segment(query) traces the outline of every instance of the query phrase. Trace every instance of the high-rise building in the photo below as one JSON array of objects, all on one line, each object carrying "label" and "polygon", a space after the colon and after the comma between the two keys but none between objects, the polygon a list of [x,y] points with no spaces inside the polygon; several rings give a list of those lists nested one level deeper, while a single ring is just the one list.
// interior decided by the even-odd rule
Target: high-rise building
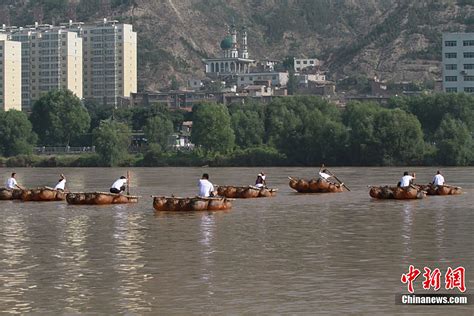
[{"label": "high-rise building", "polygon": [[0,111],[7,111],[11,109],[21,110],[21,43],[9,40],[6,34],[0,33]]},{"label": "high-rise building", "polygon": [[80,36],[83,38],[84,48],[83,56],[84,56],[83,70],[84,82],[84,98],[94,100],[100,104],[109,105],[117,105],[119,97],[130,97],[131,93],[137,93],[137,35],[131,24],[121,24],[116,21],[109,21],[105,19],[101,23],[84,25],[78,28]]},{"label": "high-rise building", "polygon": [[50,25],[37,25],[10,30],[12,39],[21,42],[22,82],[22,107],[24,111],[29,111],[34,101],[38,99],[42,94],[52,90],[69,89],[79,98],[83,98],[82,75],[82,55],[82,40],[77,33],[69,30],[64,27],[57,27]]},{"label": "high-rise building", "polygon": [[70,22],[55,26],[45,24],[22,27],[3,27],[3,31],[16,41],[21,42],[21,93],[23,110],[29,111],[34,101],[38,99],[42,93],[52,90],[63,89],[69,89],[79,98],[92,99],[100,104],[117,105],[119,98],[130,97],[131,93],[137,93],[137,35],[131,24],[121,24],[116,21],[108,21],[104,18],[103,22],[93,24],[75,23]]},{"label": "high-rise building", "polygon": [[446,92],[459,92],[474,93],[474,33],[444,33],[442,41],[442,56],[443,78],[443,90]]}]

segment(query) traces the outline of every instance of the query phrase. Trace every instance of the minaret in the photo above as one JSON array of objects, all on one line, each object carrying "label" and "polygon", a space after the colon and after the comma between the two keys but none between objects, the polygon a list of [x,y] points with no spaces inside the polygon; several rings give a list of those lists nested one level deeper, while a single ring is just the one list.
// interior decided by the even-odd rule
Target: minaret
[{"label": "minaret", "polygon": [[231,58],[238,58],[239,56],[237,40],[237,31],[234,24],[232,24],[231,29],[232,44],[231,53]]},{"label": "minaret", "polygon": [[249,57],[247,39],[247,30],[245,26],[244,26],[242,30],[242,43],[241,58],[248,59]]}]

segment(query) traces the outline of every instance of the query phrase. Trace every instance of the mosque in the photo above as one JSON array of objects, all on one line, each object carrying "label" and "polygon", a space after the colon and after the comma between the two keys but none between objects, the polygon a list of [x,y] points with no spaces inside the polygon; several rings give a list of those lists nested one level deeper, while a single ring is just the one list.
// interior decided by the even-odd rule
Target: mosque
[{"label": "mosque", "polygon": [[250,73],[250,65],[256,61],[249,58],[247,39],[247,31],[245,27],[243,27],[240,33],[240,45],[238,42],[238,33],[234,24],[232,24],[229,29],[228,34],[221,42],[220,46],[222,50],[222,57],[217,58],[203,59],[205,66],[205,71],[206,75],[229,75]]}]

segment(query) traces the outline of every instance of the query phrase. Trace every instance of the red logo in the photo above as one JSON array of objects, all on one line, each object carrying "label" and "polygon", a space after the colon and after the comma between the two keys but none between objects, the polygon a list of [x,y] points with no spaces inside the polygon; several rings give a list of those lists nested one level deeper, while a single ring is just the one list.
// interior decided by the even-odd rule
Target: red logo
[{"label": "red logo", "polygon": [[425,279],[423,283],[423,289],[428,290],[432,287],[436,291],[440,289],[441,271],[437,268],[432,271],[431,270],[430,268],[424,266],[424,270],[426,272],[422,275],[426,278]]},{"label": "red logo", "polygon": [[458,288],[461,292],[465,292],[466,291],[465,282],[465,268],[463,267],[459,267],[453,270],[452,270],[451,266],[450,268],[449,266],[445,276],[445,288],[447,289],[451,289]]},{"label": "red logo", "polygon": [[[461,266],[453,269],[449,266],[445,275],[445,290],[452,290],[456,288],[462,292],[466,292],[465,279],[465,268]],[[424,271],[423,275],[424,279],[423,284],[423,289],[428,290],[432,288],[433,290],[438,291],[441,287],[441,272],[439,268],[436,268],[433,270],[428,267],[423,267]],[[420,270],[416,268],[412,265],[410,265],[407,273],[402,274],[401,281],[403,284],[407,284],[407,289],[409,293],[414,293],[414,287],[413,285],[418,276],[421,274]]]},{"label": "red logo", "polygon": [[412,265],[410,265],[409,268],[409,272],[406,274],[402,274],[401,278],[401,282],[405,284],[408,283],[407,287],[409,292],[412,293],[414,292],[413,283],[417,277],[418,277],[421,272]]}]

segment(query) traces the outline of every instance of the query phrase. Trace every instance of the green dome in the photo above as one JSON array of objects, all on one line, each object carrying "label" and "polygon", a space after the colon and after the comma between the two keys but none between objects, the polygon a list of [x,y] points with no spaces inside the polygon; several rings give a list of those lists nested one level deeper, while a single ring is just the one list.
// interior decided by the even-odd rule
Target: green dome
[{"label": "green dome", "polygon": [[225,37],[223,40],[222,40],[220,45],[223,50],[227,50],[231,48],[232,48],[232,37],[230,36]]}]

